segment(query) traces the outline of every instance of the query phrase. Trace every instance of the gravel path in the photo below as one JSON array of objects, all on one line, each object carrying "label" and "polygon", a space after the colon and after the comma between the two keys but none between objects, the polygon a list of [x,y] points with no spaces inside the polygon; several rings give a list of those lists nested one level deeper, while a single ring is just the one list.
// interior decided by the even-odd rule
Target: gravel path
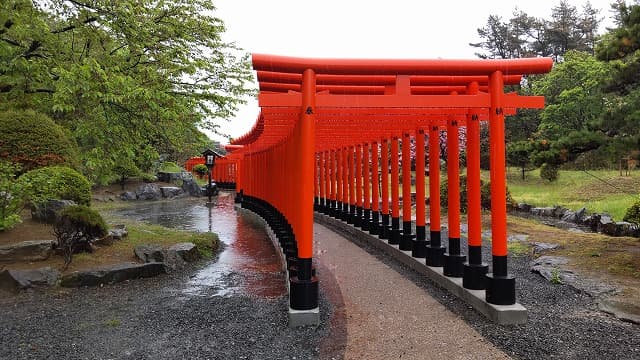
[{"label": "gravel path", "polygon": [[292,329],[287,326],[287,300],[283,297],[272,299],[260,298],[239,294],[221,297],[204,292],[199,295],[185,295],[182,291],[192,269],[182,273],[102,287],[38,292],[25,292],[16,297],[0,297],[0,359],[310,359],[318,357],[320,340],[328,333],[327,322],[330,312],[329,304],[321,298],[322,325],[318,327]]}]

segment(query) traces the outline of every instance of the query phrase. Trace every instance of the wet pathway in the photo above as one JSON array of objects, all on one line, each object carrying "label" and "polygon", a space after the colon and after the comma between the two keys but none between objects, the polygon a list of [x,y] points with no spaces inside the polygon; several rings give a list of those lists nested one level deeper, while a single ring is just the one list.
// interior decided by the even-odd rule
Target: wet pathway
[{"label": "wet pathway", "polygon": [[270,298],[280,297],[286,293],[285,280],[278,257],[262,225],[252,218],[235,211],[233,196],[222,191],[214,200],[213,206],[207,206],[205,198],[141,203],[117,212],[117,215],[151,223],[184,230],[217,233],[225,246],[218,259],[195,273],[186,285],[184,292],[191,295],[197,295],[205,291],[210,294],[213,287],[216,296],[227,296],[238,292]]},{"label": "wet pathway", "polygon": [[320,274],[322,281],[322,276],[333,276],[332,282],[337,284],[344,306],[333,311],[346,315],[346,349],[344,355],[344,359],[508,359],[506,355],[492,345],[457,315],[453,313],[418,286],[364,250],[323,226],[314,224],[314,234],[318,262],[331,273]]}]

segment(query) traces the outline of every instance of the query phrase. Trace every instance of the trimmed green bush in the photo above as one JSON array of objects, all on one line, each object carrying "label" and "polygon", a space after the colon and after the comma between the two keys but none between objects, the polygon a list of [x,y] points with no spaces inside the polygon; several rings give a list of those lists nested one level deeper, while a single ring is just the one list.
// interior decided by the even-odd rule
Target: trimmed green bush
[{"label": "trimmed green bush", "polygon": [[192,170],[200,176],[202,177],[208,173],[208,169],[206,165],[202,164],[198,164],[194,166]]},{"label": "trimmed green bush", "polygon": [[637,224],[640,224],[640,200],[637,200],[632,206],[628,208],[625,215],[623,219],[623,221],[629,222]]},{"label": "trimmed green bush", "polygon": [[558,166],[553,164],[545,163],[540,167],[540,176],[541,178],[550,182],[557,180],[559,175],[558,172]]},{"label": "trimmed green bush", "polygon": [[81,205],[68,206],[61,211],[53,226],[54,231],[57,241],[57,248],[61,250],[63,254],[65,262],[64,268],[66,269],[72,260],[72,255],[77,252],[83,251],[87,251],[91,252],[91,242],[93,239],[107,235],[107,226],[101,215],[87,206]]},{"label": "trimmed green bush", "polygon": [[10,229],[21,222],[20,212],[24,207],[24,189],[22,185],[16,181],[15,176],[21,165],[19,165],[4,161],[0,161],[0,231],[2,231]]},{"label": "trimmed green bush", "polygon": [[55,123],[52,119],[45,115],[31,110],[10,110],[0,112],[0,158],[22,165],[21,171],[25,172],[40,167],[62,164],[77,168],[79,163],[77,145],[66,130]]},{"label": "trimmed green bush", "polygon": [[[490,182],[481,181],[481,207],[484,209],[491,209],[491,191]],[[460,209],[462,213],[466,213],[468,204],[467,193],[467,177],[463,175],[460,178]],[[440,185],[440,202],[442,207],[446,208],[448,205],[448,180],[444,179]],[[513,199],[507,187],[506,192],[507,207],[513,204]]]},{"label": "trimmed green bush", "polygon": [[32,170],[20,176],[19,181],[26,190],[29,201],[33,204],[38,204],[53,199],[71,200],[81,205],[89,205],[91,197],[91,185],[87,179],[80,173],[70,168],[63,166],[51,166]]}]

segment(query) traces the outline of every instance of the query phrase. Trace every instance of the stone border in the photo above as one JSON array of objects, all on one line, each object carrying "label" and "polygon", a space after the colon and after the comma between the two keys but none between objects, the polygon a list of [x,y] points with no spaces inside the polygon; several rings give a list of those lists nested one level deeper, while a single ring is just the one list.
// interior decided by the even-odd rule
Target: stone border
[{"label": "stone border", "polygon": [[631,237],[640,238],[640,226],[633,223],[622,221],[616,221],[609,215],[605,213],[599,214],[598,213],[588,214],[584,207],[575,212],[562,206],[544,207],[537,207],[524,203],[516,203],[511,210],[511,214],[518,215],[525,214],[535,216],[543,219],[547,218],[577,226],[584,227],[595,233],[601,233],[609,236],[618,237],[626,236]]},{"label": "stone border", "polygon": [[[269,238],[273,245],[280,260],[285,277],[287,292],[290,297],[290,291],[289,272],[287,268],[287,263],[285,255],[281,250],[280,244],[274,232],[265,220],[257,214],[247,209],[243,208],[238,204],[235,204],[236,211],[252,217],[262,223],[267,233]],[[289,327],[310,326],[316,326],[320,324],[320,315],[318,307],[308,310],[298,310],[292,309],[289,305],[288,314],[288,323]]]},{"label": "stone border", "polygon": [[527,309],[519,303],[512,305],[496,305],[488,303],[485,299],[485,290],[469,290],[462,286],[462,278],[452,278],[443,275],[443,268],[426,266],[423,259],[419,259],[412,257],[411,251],[405,251],[399,250],[398,245],[391,245],[377,237],[340,221],[316,212],[314,216],[314,222],[326,226],[331,230],[341,235],[347,239],[357,244],[367,244],[390,255],[395,259],[436,283],[467,303],[479,312],[498,324],[522,324],[527,322]]}]

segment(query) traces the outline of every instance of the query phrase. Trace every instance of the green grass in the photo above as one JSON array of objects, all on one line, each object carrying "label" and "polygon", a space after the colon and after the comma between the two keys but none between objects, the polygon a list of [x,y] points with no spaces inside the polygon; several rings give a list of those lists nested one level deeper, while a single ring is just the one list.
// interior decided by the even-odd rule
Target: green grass
[{"label": "green grass", "polygon": [[[512,168],[507,172],[508,186],[512,196],[516,202],[523,202],[537,206],[549,206],[560,205],[575,210],[585,206],[589,212],[607,212],[617,220],[622,220],[627,209],[640,197],[640,172],[632,172],[630,176],[620,176],[619,172],[611,170],[575,171],[560,171],[558,180],[551,182],[541,179],[539,175],[539,170],[528,172],[524,182],[517,169]],[[488,179],[488,172],[484,174]]]}]

